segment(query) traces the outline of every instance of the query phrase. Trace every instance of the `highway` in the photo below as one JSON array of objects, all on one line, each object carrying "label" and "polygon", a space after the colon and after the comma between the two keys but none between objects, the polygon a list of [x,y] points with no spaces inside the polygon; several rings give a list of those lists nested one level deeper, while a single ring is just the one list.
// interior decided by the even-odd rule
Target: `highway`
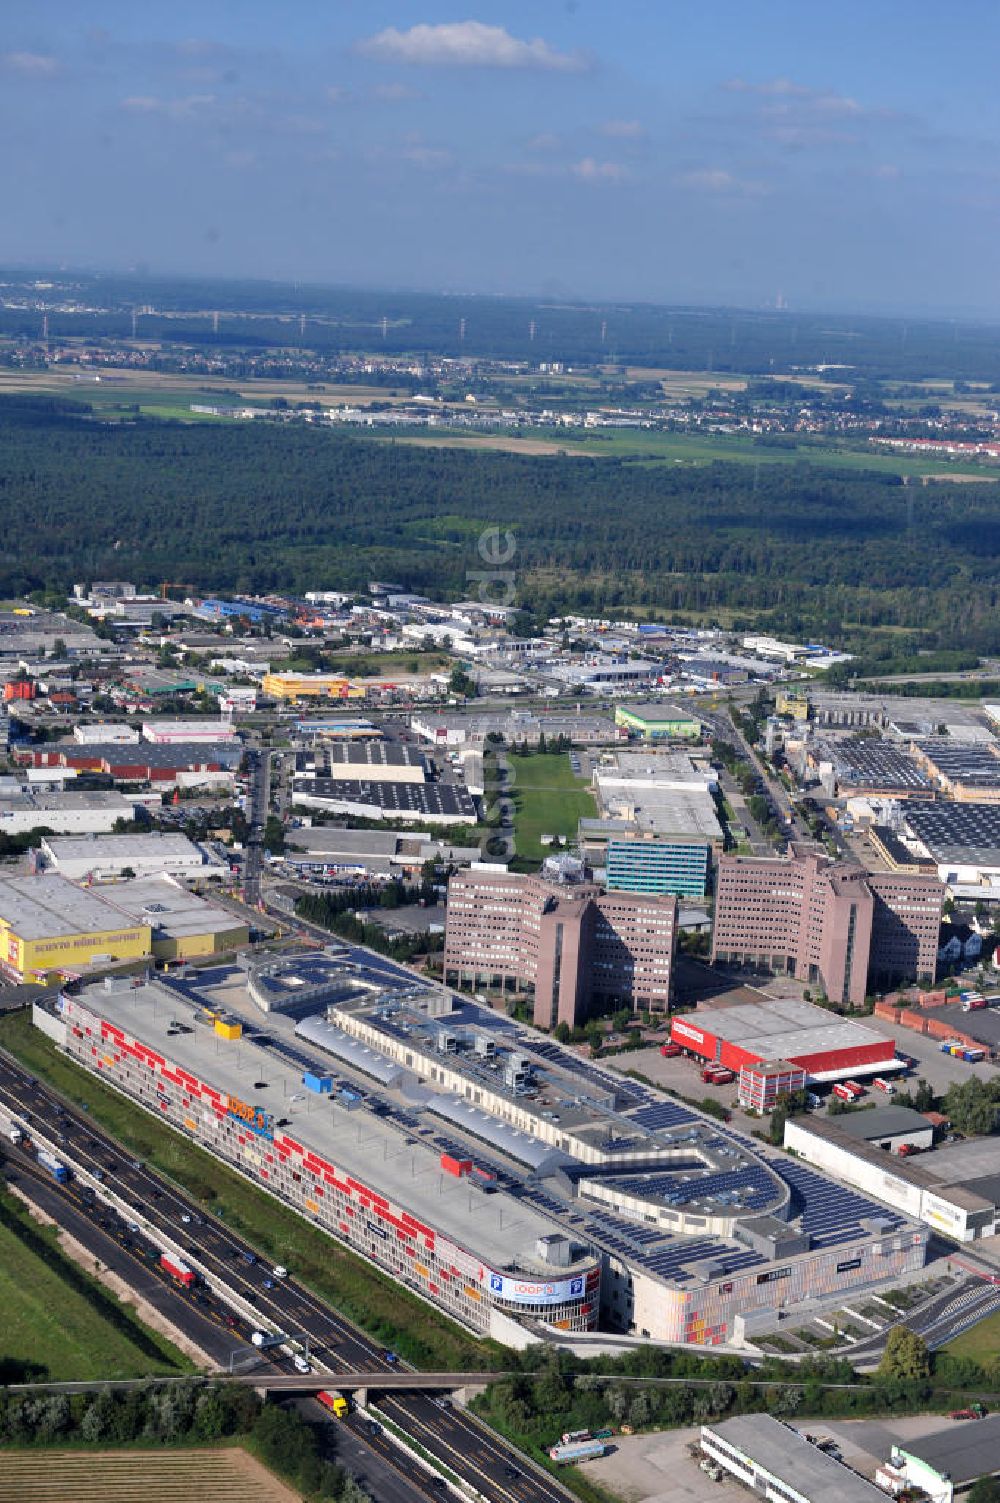
[{"label": "highway", "polygon": [[[274,1281],[269,1266],[246,1241],[137,1159],[49,1087],[29,1076],[17,1062],[0,1050],[0,1107],[31,1132],[34,1127],[84,1170],[64,1187],[46,1181],[46,1209],[62,1224],[73,1215],[77,1232],[88,1223],[118,1245],[116,1269],[133,1285],[141,1277],[161,1279],[152,1269],[162,1245],[172,1244],[212,1282],[226,1287],[238,1312],[240,1299],[257,1313],[259,1326],[307,1339],[310,1357],[331,1373],[331,1387],[337,1372],[392,1373],[396,1366],[376,1344],[292,1277]],[[386,1416],[489,1503],[564,1503],[573,1495],[464,1410],[445,1406],[448,1401],[416,1393],[388,1394],[376,1400]],[[256,1355],[247,1342],[252,1323],[226,1310],[203,1283],[186,1292],[162,1276],[162,1287],[176,1296],[170,1319],[195,1340],[206,1334],[207,1322],[215,1322],[228,1354],[238,1350],[238,1363]],[[355,1414],[338,1426],[392,1469],[396,1482],[404,1475],[412,1498],[440,1497],[439,1488],[418,1460],[409,1458],[363,1415]],[[38,1170],[28,1155],[9,1148],[10,1161],[38,1187]],[[93,1190],[118,1196],[133,1212],[117,1218]],[[277,1359],[277,1370],[291,1374],[290,1360]],[[342,1445],[338,1454],[350,1465]],[[102,1178],[88,1183],[95,1170]],[[389,1500],[389,1490],[375,1492]]]}]

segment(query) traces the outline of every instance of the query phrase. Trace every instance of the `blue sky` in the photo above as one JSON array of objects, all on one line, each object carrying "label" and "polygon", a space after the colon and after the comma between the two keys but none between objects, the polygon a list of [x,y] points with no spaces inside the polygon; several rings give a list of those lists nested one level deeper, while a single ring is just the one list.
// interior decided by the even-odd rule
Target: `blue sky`
[{"label": "blue sky", "polygon": [[257,276],[328,283],[626,300],[798,307],[1000,315],[995,249],[1000,229],[1000,95],[995,82],[1000,16],[995,0],[847,0],[823,8],[806,0],[555,0],[487,5],[414,0],[303,0],[290,4],[221,0],[40,0],[6,9],[0,41],[0,262]]}]

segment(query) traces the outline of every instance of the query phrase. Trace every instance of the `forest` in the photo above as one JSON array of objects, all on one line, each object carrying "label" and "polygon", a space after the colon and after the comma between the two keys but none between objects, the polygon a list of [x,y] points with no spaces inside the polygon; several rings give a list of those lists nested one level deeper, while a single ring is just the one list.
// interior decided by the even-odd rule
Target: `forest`
[{"label": "forest", "polygon": [[853,631],[907,628],[921,646],[1000,651],[998,494],[993,484],[904,484],[896,476],[792,465],[669,467],[626,458],[541,457],[427,448],[300,426],[193,426],[148,420],[108,426],[79,404],[13,396],[0,399],[0,522],[6,542],[0,569],[0,595],[69,588],[77,580],[123,576],[140,582],[183,581],[197,591],[366,590],[369,579],[384,578],[439,599],[492,589],[478,543],[489,528],[512,533],[514,552],[494,588],[540,619],[569,611],[641,612],[814,635],[842,641]]}]

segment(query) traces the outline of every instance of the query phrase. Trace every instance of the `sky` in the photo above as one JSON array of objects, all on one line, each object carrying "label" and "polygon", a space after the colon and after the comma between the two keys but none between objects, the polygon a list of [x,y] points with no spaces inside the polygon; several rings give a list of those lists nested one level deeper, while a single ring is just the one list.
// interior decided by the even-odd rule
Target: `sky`
[{"label": "sky", "polygon": [[1000,8],[991,0],[841,0],[835,7],[798,0],[540,0],[483,5],[467,0],[266,0],[39,0],[4,9],[0,39],[0,264],[258,277],[325,284],[605,300],[1000,317],[996,248],[1000,234]]}]

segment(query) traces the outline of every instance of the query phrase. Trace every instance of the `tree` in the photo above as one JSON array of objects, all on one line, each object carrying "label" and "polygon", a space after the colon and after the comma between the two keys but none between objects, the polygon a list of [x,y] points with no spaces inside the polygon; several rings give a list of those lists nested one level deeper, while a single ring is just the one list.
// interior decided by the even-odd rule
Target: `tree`
[{"label": "tree", "polygon": [[930,1377],[930,1358],[926,1342],[919,1334],[900,1324],[892,1327],[888,1334],[884,1351],[877,1370],[878,1377],[883,1380],[894,1381],[923,1381]]},{"label": "tree", "polygon": [[997,1103],[988,1085],[976,1077],[963,1082],[953,1084],[943,1096],[942,1109],[956,1131],[968,1136],[988,1135],[995,1131],[997,1123]]},{"label": "tree", "polygon": [[974,1483],[968,1494],[968,1503],[1000,1503],[1000,1478],[985,1474]]}]

